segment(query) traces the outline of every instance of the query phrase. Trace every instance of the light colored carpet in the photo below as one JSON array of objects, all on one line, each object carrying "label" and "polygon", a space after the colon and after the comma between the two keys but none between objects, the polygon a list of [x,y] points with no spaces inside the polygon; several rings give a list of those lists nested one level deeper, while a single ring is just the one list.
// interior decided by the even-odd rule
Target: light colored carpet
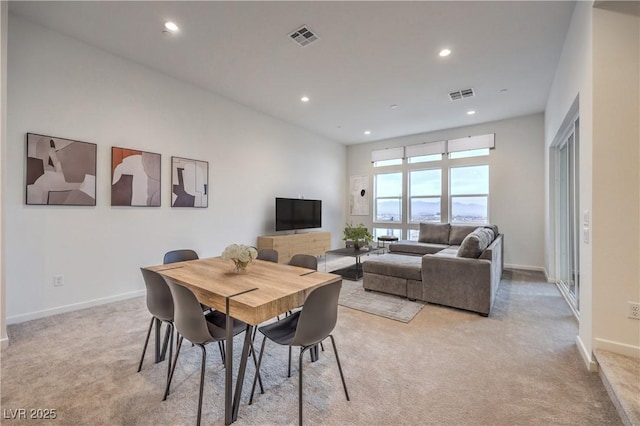
[{"label": "light colored carpet", "polygon": [[[339,322],[334,332],[352,401],[346,402],[330,343],[318,362],[311,364],[305,356],[304,417],[306,424],[329,425],[618,425],[622,423],[597,374],[587,372],[576,347],[577,323],[555,286],[546,283],[541,275],[506,270],[491,317],[486,318],[467,312],[427,304],[409,324],[339,306]],[[57,409],[57,420],[40,423],[62,425],[195,425],[199,378],[200,349],[186,345],[180,359],[170,397],[161,402],[167,362],[154,364],[149,349],[142,372],[135,373],[150,316],[143,297],[9,326],[10,345],[1,355],[1,405],[3,410],[22,408]],[[253,368],[250,364],[237,425],[272,425],[297,424],[297,364],[290,379],[286,377],[287,348],[268,343],[262,371],[266,394],[258,395],[252,406],[247,405]],[[224,424],[223,399],[224,372],[216,345],[210,345],[204,394],[203,424],[220,425]],[[2,420],[2,425],[35,424],[33,420]]]}]

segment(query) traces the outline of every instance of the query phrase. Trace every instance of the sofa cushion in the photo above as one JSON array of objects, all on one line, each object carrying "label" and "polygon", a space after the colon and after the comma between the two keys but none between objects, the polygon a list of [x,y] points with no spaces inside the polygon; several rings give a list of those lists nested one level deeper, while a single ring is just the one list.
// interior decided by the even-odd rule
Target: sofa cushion
[{"label": "sofa cushion", "polygon": [[484,227],[479,227],[465,237],[461,244],[457,254],[458,257],[474,258],[478,258],[482,253],[491,243],[495,238],[494,232],[491,228],[482,226]]},{"label": "sofa cushion", "polygon": [[474,225],[452,225],[450,230],[449,241],[449,245],[461,245],[461,244],[465,237],[476,229],[478,227]]},{"label": "sofa cushion", "polygon": [[404,240],[396,243],[393,243],[388,246],[389,252],[398,254],[402,253],[403,254],[421,255],[430,254],[436,253],[450,246],[443,244],[422,243],[414,241]]},{"label": "sofa cushion", "polygon": [[378,256],[372,256],[363,261],[362,265],[364,273],[373,273],[381,275],[396,277],[414,280],[421,280],[422,257],[391,254],[386,254]]},{"label": "sofa cushion", "polygon": [[418,242],[429,243],[442,244],[449,245],[449,236],[451,225],[448,223],[420,223],[419,237]]}]

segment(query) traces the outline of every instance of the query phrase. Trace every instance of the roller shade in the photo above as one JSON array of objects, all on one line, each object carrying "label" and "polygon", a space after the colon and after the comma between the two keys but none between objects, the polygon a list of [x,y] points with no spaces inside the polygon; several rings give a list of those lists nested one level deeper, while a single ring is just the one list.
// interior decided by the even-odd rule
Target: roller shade
[{"label": "roller shade", "polygon": [[381,150],[375,150],[371,152],[371,161],[374,163],[380,161],[399,159],[404,158],[404,147],[398,147],[396,148],[389,148]]},{"label": "roller shade", "polygon": [[495,148],[495,134],[486,134],[488,135],[472,136],[463,138],[448,140],[447,144],[448,146],[447,152],[455,152],[464,151],[487,148]]},{"label": "roller shade", "polygon": [[406,157],[414,157],[432,155],[437,154],[441,154],[445,153],[445,141],[440,141],[436,142],[424,143],[415,145],[407,146],[405,148]]}]

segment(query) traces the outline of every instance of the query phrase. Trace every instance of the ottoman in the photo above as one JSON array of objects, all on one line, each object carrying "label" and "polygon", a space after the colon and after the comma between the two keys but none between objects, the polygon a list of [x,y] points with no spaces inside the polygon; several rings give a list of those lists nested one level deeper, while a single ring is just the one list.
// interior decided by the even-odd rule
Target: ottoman
[{"label": "ottoman", "polygon": [[372,290],[396,295],[406,297],[413,300],[422,298],[422,277],[421,273],[422,261],[422,257],[418,256],[391,254],[384,254],[365,260],[362,265],[363,271],[363,286],[365,290],[370,291]]}]

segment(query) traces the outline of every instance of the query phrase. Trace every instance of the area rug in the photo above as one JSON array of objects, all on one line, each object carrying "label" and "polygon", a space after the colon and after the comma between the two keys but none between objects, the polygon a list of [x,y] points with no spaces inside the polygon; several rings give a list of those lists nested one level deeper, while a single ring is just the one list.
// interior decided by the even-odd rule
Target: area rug
[{"label": "area rug", "polygon": [[372,291],[365,291],[362,285],[362,280],[356,281],[347,280],[345,279],[340,293],[339,304],[346,307],[406,323],[410,322],[415,316],[425,305],[423,302],[413,301],[400,297]]}]

